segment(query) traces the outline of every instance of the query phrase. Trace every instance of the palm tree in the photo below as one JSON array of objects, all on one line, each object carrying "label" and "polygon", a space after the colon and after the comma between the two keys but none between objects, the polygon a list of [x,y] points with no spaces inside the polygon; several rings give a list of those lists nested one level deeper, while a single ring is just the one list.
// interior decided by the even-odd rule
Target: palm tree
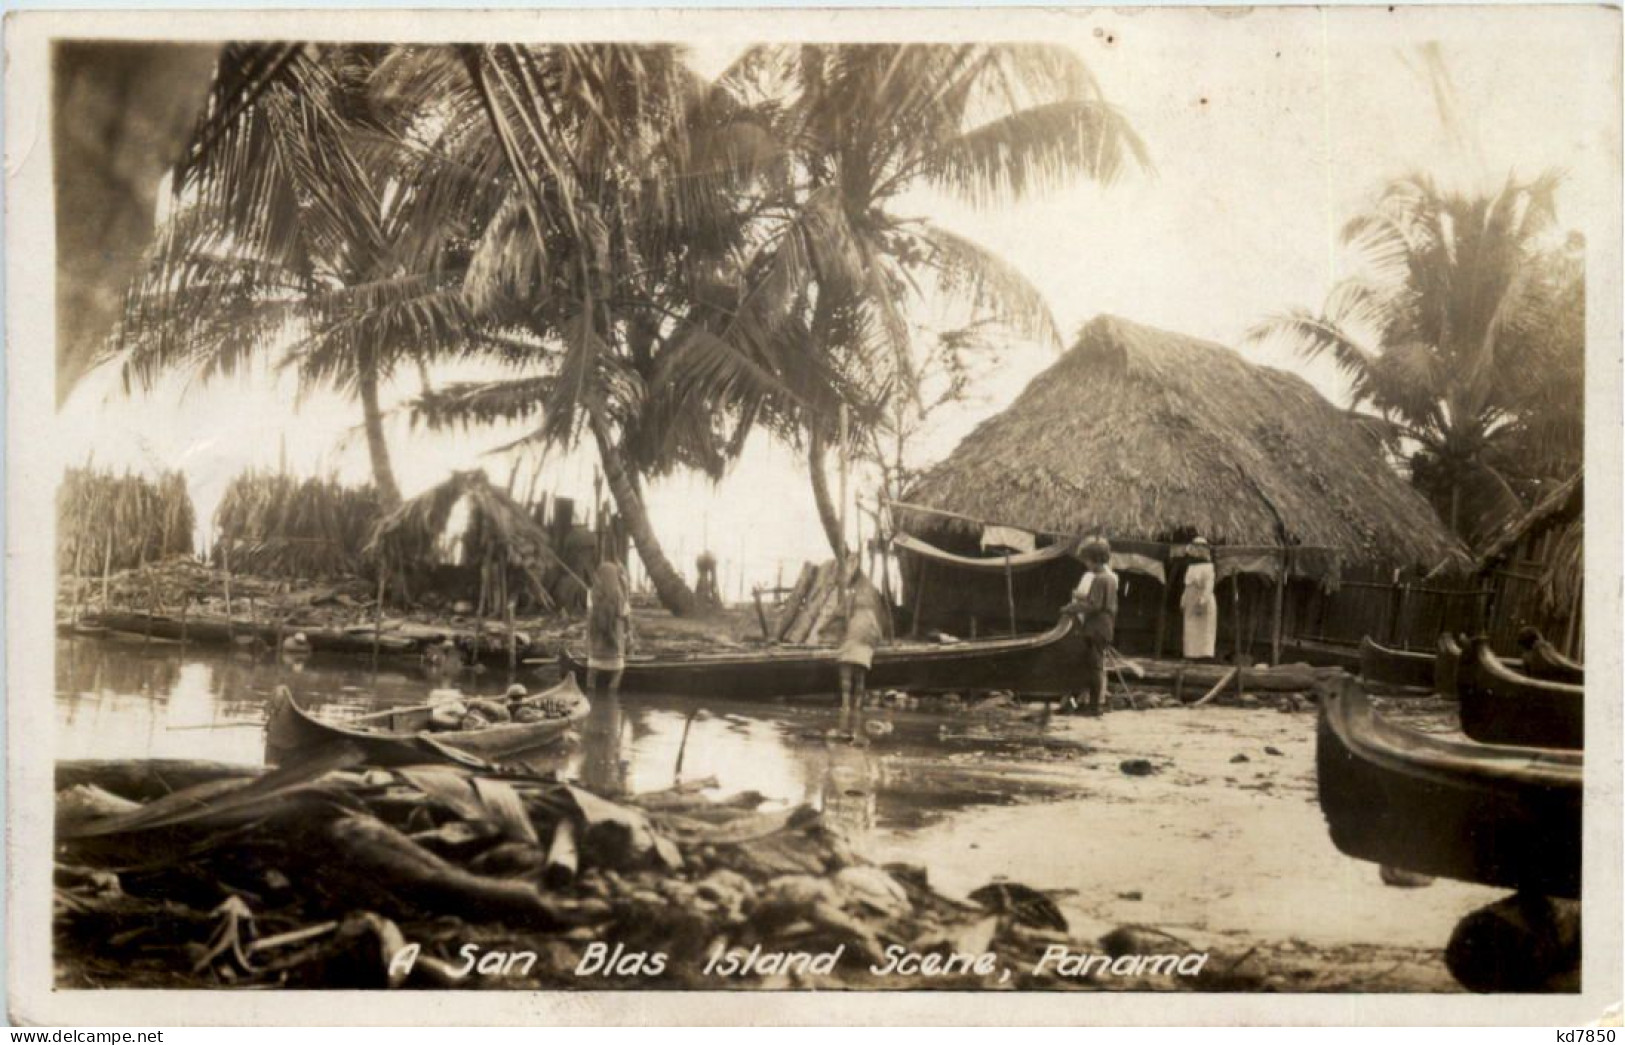
[{"label": "palm tree", "polygon": [[150,385],[164,370],[193,369],[205,379],[231,372],[265,355],[297,369],[305,385],[327,384],[359,398],[375,485],[386,509],[401,502],[384,434],[378,390],[404,358],[424,359],[472,336],[472,317],[462,297],[457,245],[468,233],[478,195],[448,192],[445,170],[421,162],[410,124],[376,98],[371,82],[388,51],[379,47],[228,48],[221,58],[208,114],[174,180],[174,213],[129,295],[116,346],[127,385]]},{"label": "palm tree", "polygon": [[697,612],[694,594],[663,552],[643,502],[642,480],[680,466],[699,467],[716,476],[739,444],[711,403],[677,405],[650,381],[673,342],[715,335],[723,290],[715,290],[750,219],[741,190],[769,154],[734,100],[699,83],[673,46],[561,46],[538,48],[467,46],[418,64],[408,76],[421,96],[440,100],[448,124],[481,128],[463,143],[480,164],[501,166],[505,199],[474,245],[465,281],[467,297],[493,335],[473,350],[517,366],[519,377],[451,386],[420,398],[416,410],[433,425],[539,418],[532,440],[570,446],[583,434],[591,436],[613,499],[663,604],[678,615]]},{"label": "palm tree", "polygon": [[1349,221],[1342,236],[1364,263],[1364,271],[1335,285],[1319,313],[1299,308],[1265,320],[1248,333],[1249,340],[1283,337],[1308,359],[1328,354],[1352,381],[1352,403],[1392,451],[1408,460],[1412,476],[1457,534],[1475,542],[1521,506],[1511,483],[1515,477],[1514,438],[1533,417],[1529,408],[1540,386],[1560,376],[1547,362],[1552,350],[1547,321],[1554,301],[1542,242],[1554,223],[1553,195],[1560,177],[1550,172],[1528,182],[1511,179],[1495,193],[1477,194],[1441,190],[1427,175],[1414,175],[1389,183],[1371,211]]},{"label": "palm tree", "polygon": [[893,209],[900,195],[923,183],[982,207],[1012,200],[1084,177],[1110,184],[1131,164],[1150,169],[1144,146],[1119,112],[1106,102],[1087,66],[1069,48],[1041,45],[767,45],[747,52],[721,80],[738,98],[777,98],[782,112],[774,128],[791,159],[760,218],[766,229],[741,271],[769,273],[757,285],[770,288],[736,323],[764,311],[793,311],[802,336],[770,339],[737,336],[692,342],[670,360],[667,376],[688,395],[725,397],[750,417],[774,403],[805,445],[815,502],[833,552],[844,557],[846,544],[825,475],[825,448],[837,435],[838,403],[851,407],[849,437],[855,447],[868,443],[894,397],[918,398],[919,390],[908,319],[912,305],[959,301],[982,318],[995,317],[1014,333],[1058,348],[1056,325],[1043,296],[1017,269],[973,242],[924,218],[899,216]]}]

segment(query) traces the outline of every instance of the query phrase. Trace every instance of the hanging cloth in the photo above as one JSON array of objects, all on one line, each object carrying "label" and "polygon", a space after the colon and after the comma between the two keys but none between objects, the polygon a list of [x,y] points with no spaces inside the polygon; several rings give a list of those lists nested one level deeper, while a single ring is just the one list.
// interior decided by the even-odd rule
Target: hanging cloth
[{"label": "hanging cloth", "polygon": [[981,537],[981,546],[984,551],[990,548],[1005,548],[1017,553],[1030,553],[1036,550],[1036,539],[1033,533],[1013,527],[993,525],[984,527]]}]

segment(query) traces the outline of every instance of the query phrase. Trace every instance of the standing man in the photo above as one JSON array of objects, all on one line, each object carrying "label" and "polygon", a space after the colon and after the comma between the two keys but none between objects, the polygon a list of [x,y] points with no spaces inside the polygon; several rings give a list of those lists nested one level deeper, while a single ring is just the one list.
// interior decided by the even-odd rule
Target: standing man
[{"label": "standing man", "polygon": [[1110,568],[1110,545],[1103,537],[1091,537],[1081,546],[1080,555],[1085,564],[1086,572],[1066,609],[1079,617],[1084,645],[1084,667],[1087,690],[1085,714],[1098,717],[1104,714],[1106,686],[1105,654],[1113,639],[1118,601],[1118,577]]}]

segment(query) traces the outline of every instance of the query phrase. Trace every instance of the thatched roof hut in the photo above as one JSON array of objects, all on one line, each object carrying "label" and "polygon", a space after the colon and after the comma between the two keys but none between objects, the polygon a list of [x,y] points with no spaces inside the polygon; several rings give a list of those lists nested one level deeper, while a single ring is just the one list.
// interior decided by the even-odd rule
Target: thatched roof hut
[{"label": "thatched roof hut", "polygon": [[[523,593],[540,606],[551,607],[545,576],[548,567],[558,561],[546,532],[526,509],[477,470],[453,473],[447,480],[399,506],[377,522],[366,551],[377,559],[391,584],[407,583],[408,589],[432,567],[450,558],[479,572],[479,611],[506,604],[510,593]],[[460,535],[449,532],[457,506],[466,505],[466,527]]]},{"label": "thatched roof hut", "polygon": [[1033,381],[1009,409],[979,425],[948,458],[927,472],[903,498],[906,502],[967,517],[903,511],[903,528],[922,534],[992,522],[1055,535],[1099,533],[1118,538],[1176,542],[1198,533],[1217,544],[1264,546],[1299,545],[1332,549],[1346,560],[1432,565],[1465,552],[1420,494],[1395,473],[1362,428],[1297,375],[1254,364],[1223,346],[1102,315],[1085,326],[1072,350]]},{"label": "thatched roof hut", "polygon": [[1493,535],[1479,561],[1478,573],[1494,592],[1488,631],[1501,647],[1510,649],[1514,635],[1524,626],[1535,626],[1567,653],[1578,655],[1583,644],[1584,532],[1584,472],[1580,471],[1542,496],[1533,508],[1507,523]]}]

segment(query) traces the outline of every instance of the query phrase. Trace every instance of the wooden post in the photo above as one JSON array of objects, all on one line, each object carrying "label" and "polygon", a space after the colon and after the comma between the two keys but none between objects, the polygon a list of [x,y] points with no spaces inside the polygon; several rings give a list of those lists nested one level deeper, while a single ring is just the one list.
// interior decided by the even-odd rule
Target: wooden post
[{"label": "wooden post", "polygon": [[375,616],[372,649],[372,669],[376,673],[378,665],[381,641],[382,603],[386,586],[387,570],[380,561],[375,610]]},{"label": "wooden post", "polygon": [[1016,607],[1013,586],[1013,572],[1010,553],[1007,549],[1004,557],[1007,603],[1009,615],[1010,632],[1013,637],[1018,633],[1017,624]]},{"label": "wooden post", "polygon": [[234,638],[234,624],[231,593],[231,570],[229,558],[229,539],[222,538],[222,559],[224,594],[228,640]]},{"label": "wooden post", "polygon": [[1165,554],[1164,561],[1165,572],[1156,619],[1153,654],[1158,659],[1162,658],[1165,646],[1167,614],[1172,592],[1170,581],[1173,573],[1171,558]]},{"label": "wooden post", "polygon": [[920,556],[919,560],[920,564],[917,573],[916,593],[914,612],[911,622],[911,637],[917,637],[919,633],[920,621],[920,616],[923,606],[923,597],[927,572],[927,565],[924,557]]},{"label": "wooden post", "polygon": [[1271,666],[1280,665],[1281,659],[1283,611],[1285,588],[1290,559],[1290,548],[1281,547],[1281,560],[1274,590],[1271,639]]},{"label": "wooden post", "polygon": [[763,635],[764,639],[771,640],[771,631],[762,602],[760,588],[752,588],[752,594],[757,616]]},{"label": "wooden post", "polygon": [[110,577],[113,535],[111,524],[109,524],[109,530],[104,549],[104,565],[102,579],[102,609],[104,613],[110,611]]},{"label": "wooden post", "polygon": [[1410,601],[1411,587],[1410,582],[1404,582],[1399,589],[1397,599],[1398,605],[1394,615],[1390,637],[1391,643],[1395,648],[1408,649],[1409,645],[1405,627],[1405,618]]},{"label": "wooden post", "polygon": [[1241,669],[1243,656],[1242,640],[1240,582],[1241,572],[1232,574],[1233,604],[1233,632],[1235,656],[1235,678],[1238,703],[1243,694],[1243,673]]},{"label": "wooden post", "polygon": [[[839,494],[840,499],[838,513],[840,536],[839,546],[844,551],[846,547],[847,534],[848,466],[848,406],[843,402],[839,408],[839,451],[838,460]],[[844,556],[839,564],[841,568],[840,576],[844,578],[846,562]]]},{"label": "wooden post", "polygon": [[518,660],[513,601],[509,591],[506,564],[504,564],[500,578],[500,584],[507,635],[508,657],[508,665],[510,678],[516,669]]}]

